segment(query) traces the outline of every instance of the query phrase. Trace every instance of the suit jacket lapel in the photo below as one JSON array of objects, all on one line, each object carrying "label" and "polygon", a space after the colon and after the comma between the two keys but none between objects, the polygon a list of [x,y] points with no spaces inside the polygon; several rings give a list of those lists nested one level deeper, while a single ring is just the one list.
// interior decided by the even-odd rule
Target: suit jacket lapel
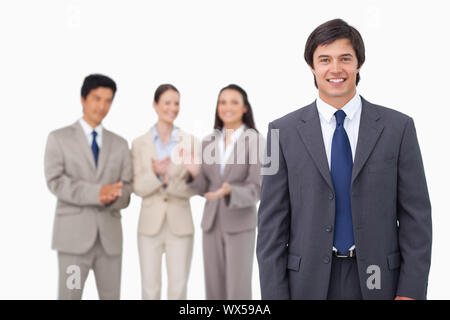
[{"label": "suit jacket lapel", "polygon": [[192,150],[188,147],[191,147],[186,144],[186,140],[187,142],[189,138],[181,129],[178,129],[177,143],[176,144],[171,153],[171,158],[172,162],[168,169],[168,172],[173,176],[181,176],[181,173],[184,172],[184,165],[180,162],[181,160],[179,153],[182,148],[187,148],[188,150]]},{"label": "suit jacket lapel", "polygon": [[80,147],[81,152],[85,157],[87,161],[89,166],[94,173],[96,170],[93,153],[91,148],[89,145],[83,129],[80,124],[77,120],[73,125],[73,126],[75,130],[75,134],[76,140]]},{"label": "suit jacket lapel", "polygon": [[150,129],[146,135],[145,143],[147,146],[148,147],[143,149],[148,151],[149,162],[151,161],[150,159],[152,158],[157,159],[158,157],[156,153],[156,151],[154,143],[154,138],[152,133]]},{"label": "suit jacket lapel", "polygon": [[[241,134],[234,144],[232,150],[228,159],[226,159],[226,163],[223,174],[223,179],[225,180],[232,170],[233,167],[232,164],[240,164],[243,159],[247,164],[246,160],[248,151],[248,144],[243,141],[247,136],[246,132],[249,128],[245,128],[245,129]],[[241,147],[244,146],[245,150],[239,150],[237,149]],[[242,157],[243,156],[246,158],[242,159]],[[246,153],[241,153],[244,151]]]},{"label": "suit jacket lapel", "polygon": [[152,168],[151,159],[158,159],[158,158],[154,144],[153,135],[150,129],[145,136],[145,139],[143,140],[142,151],[144,154],[144,160],[142,161],[146,161],[150,171],[157,177],[156,173],[153,172]]},{"label": "suit jacket lapel", "polygon": [[[231,170],[232,166],[231,164],[234,162],[234,158],[236,147],[236,143],[233,147],[233,151],[230,154],[229,158],[224,161],[226,161],[225,164],[224,170],[222,175],[220,175],[220,164],[219,167],[219,174],[222,178],[224,181],[229,174]],[[228,163],[229,162],[231,163]]]},{"label": "suit jacket lapel", "polygon": [[107,160],[112,150],[111,147],[112,141],[111,133],[110,135],[109,131],[104,128],[103,129],[102,146],[101,146],[98,159],[97,169],[97,173],[96,175],[98,180],[106,166],[107,162]]},{"label": "suit jacket lapel", "polygon": [[[231,164],[235,163],[235,157],[238,144],[238,142],[243,136],[243,132],[234,144],[233,144],[231,153],[227,159],[225,159],[225,165],[224,170],[222,175],[221,175],[223,180],[225,180],[231,170],[232,166]],[[224,145],[224,151],[226,150],[225,143]],[[219,169],[220,171],[220,167],[219,165]],[[222,139],[222,137],[219,138]],[[218,147],[217,150],[219,150]]]},{"label": "suit jacket lapel", "polygon": [[352,174],[352,183],[357,177],[372,151],[376,144],[380,135],[383,130],[384,126],[378,120],[380,117],[376,111],[371,105],[371,104],[361,97],[362,103],[361,117],[359,129],[358,137]]},{"label": "suit jacket lapel", "polygon": [[323,139],[318,111],[315,102],[314,102],[306,108],[304,113],[301,116],[300,123],[296,126],[299,134],[314,162],[319,171],[331,189],[334,189],[332,181],[324,144]]},{"label": "suit jacket lapel", "polygon": [[[209,154],[207,155],[213,157],[214,160],[212,164],[209,165],[211,166],[217,178],[222,179],[222,176],[220,172],[220,158],[219,141],[222,137],[221,136],[221,132],[215,129],[211,138],[212,140],[210,143],[214,145],[213,148],[213,154],[209,155]],[[225,164],[224,172],[224,174],[226,169],[226,165]]]}]

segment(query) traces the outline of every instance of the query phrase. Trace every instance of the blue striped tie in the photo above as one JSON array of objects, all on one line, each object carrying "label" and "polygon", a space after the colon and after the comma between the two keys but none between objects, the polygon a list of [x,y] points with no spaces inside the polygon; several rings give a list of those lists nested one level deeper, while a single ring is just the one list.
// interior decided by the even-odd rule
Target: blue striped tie
[{"label": "blue striped tie", "polygon": [[99,147],[96,140],[97,134],[96,130],[92,131],[93,140],[92,141],[91,148],[94,156],[95,164],[97,167],[99,151]]},{"label": "blue striped tie", "polygon": [[343,125],[346,115],[344,111],[339,110],[335,113],[336,121],[336,128],[333,135],[331,153],[331,175],[336,195],[335,200],[336,207],[335,218],[334,246],[340,253],[345,254],[354,243],[352,216],[350,191],[351,187],[351,180],[353,164],[352,152],[348,136]]}]

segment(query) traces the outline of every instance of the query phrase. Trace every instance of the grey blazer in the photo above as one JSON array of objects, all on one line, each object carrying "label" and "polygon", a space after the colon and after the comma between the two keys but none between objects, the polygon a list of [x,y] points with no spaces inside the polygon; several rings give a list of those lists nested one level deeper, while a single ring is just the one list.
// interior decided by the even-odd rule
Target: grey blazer
[{"label": "grey blazer", "polygon": [[[132,189],[132,170],[131,157],[127,141],[110,131],[103,129],[102,146],[100,150],[97,169],[92,152],[81,126],[78,121],[72,125],[54,131],[49,134],[47,142],[44,161],[46,182],[49,189],[57,197],[56,212],[54,222],[52,248],[59,251],[75,254],[86,253],[95,242],[98,230],[100,234],[100,238],[106,252],[111,255],[116,255],[122,253],[122,240],[121,215],[120,210],[128,206]],[[123,181],[122,195],[112,203],[105,206],[99,202],[99,195],[102,185],[115,183]]]},{"label": "grey blazer", "polygon": [[[430,266],[432,237],[431,208],[422,160],[413,120],[402,113],[362,100],[362,110],[359,133],[352,175],[351,196],[355,244],[360,285],[364,299],[392,299],[397,295],[420,299],[426,299],[428,275]],[[269,129],[279,129],[279,140],[272,143],[273,147],[279,148],[279,171],[274,175],[266,175],[263,179],[259,212],[257,248],[262,299],[326,299],[330,277],[335,213],[334,191],[324,147],[317,107],[315,103],[293,112],[269,124]],[[379,267],[380,289],[366,285],[370,276],[374,274],[374,267]],[[272,152],[269,134],[268,153]]]},{"label": "grey blazer", "polygon": [[[218,142],[221,134],[217,131],[206,137],[202,142],[203,155],[202,160],[201,170],[198,176],[188,184],[196,193],[201,195],[210,191],[215,191],[221,187],[224,182],[228,182],[232,190],[230,195],[213,201],[207,200],[205,206],[201,226],[204,232],[210,231],[217,213],[222,212],[221,216],[223,228],[226,232],[239,232],[256,228],[256,205],[259,200],[261,184],[261,178],[260,171],[262,162],[258,156],[260,152],[259,146],[264,144],[264,138],[259,134],[250,134],[250,130],[246,128],[235,144],[234,149],[227,161],[223,174],[221,176],[219,160],[212,163],[204,157],[208,155],[217,160],[219,156]],[[241,148],[239,152],[236,149]],[[261,138],[263,142],[261,145]]]}]

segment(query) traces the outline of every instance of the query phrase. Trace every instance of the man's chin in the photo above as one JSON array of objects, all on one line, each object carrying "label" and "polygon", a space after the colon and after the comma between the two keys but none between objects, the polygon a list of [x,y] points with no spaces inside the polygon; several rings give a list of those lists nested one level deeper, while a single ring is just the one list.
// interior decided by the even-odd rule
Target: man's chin
[{"label": "man's chin", "polygon": [[322,96],[325,96],[331,98],[343,98],[347,97],[352,94],[352,90],[343,90],[339,89],[341,90],[324,90],[320,92]]}]

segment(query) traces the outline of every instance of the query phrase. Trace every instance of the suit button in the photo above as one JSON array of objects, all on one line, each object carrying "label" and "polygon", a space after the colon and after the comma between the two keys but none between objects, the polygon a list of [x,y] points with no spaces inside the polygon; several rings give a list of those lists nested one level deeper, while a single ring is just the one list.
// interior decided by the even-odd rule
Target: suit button
[{"label": "suit button", "polygon": [[329,199],[332,200],[334,199],[334,197],[333,193],[330,193],[329,195]]},{"label": "suit button", "polygon": [[332,226],[331,225],[327,225],[325,230],[327,231],[325,232],[331,232],[332,230]]},{"label": "suit button", "polygon": [[167,202],[168,200],[168,198],[164,198],[164,202]]},{"label": "suit button", "polygon": [[327,255],[326,257],[324,257],[323,261],[326,265],[327,264],[330,262],[330,259]]}]

